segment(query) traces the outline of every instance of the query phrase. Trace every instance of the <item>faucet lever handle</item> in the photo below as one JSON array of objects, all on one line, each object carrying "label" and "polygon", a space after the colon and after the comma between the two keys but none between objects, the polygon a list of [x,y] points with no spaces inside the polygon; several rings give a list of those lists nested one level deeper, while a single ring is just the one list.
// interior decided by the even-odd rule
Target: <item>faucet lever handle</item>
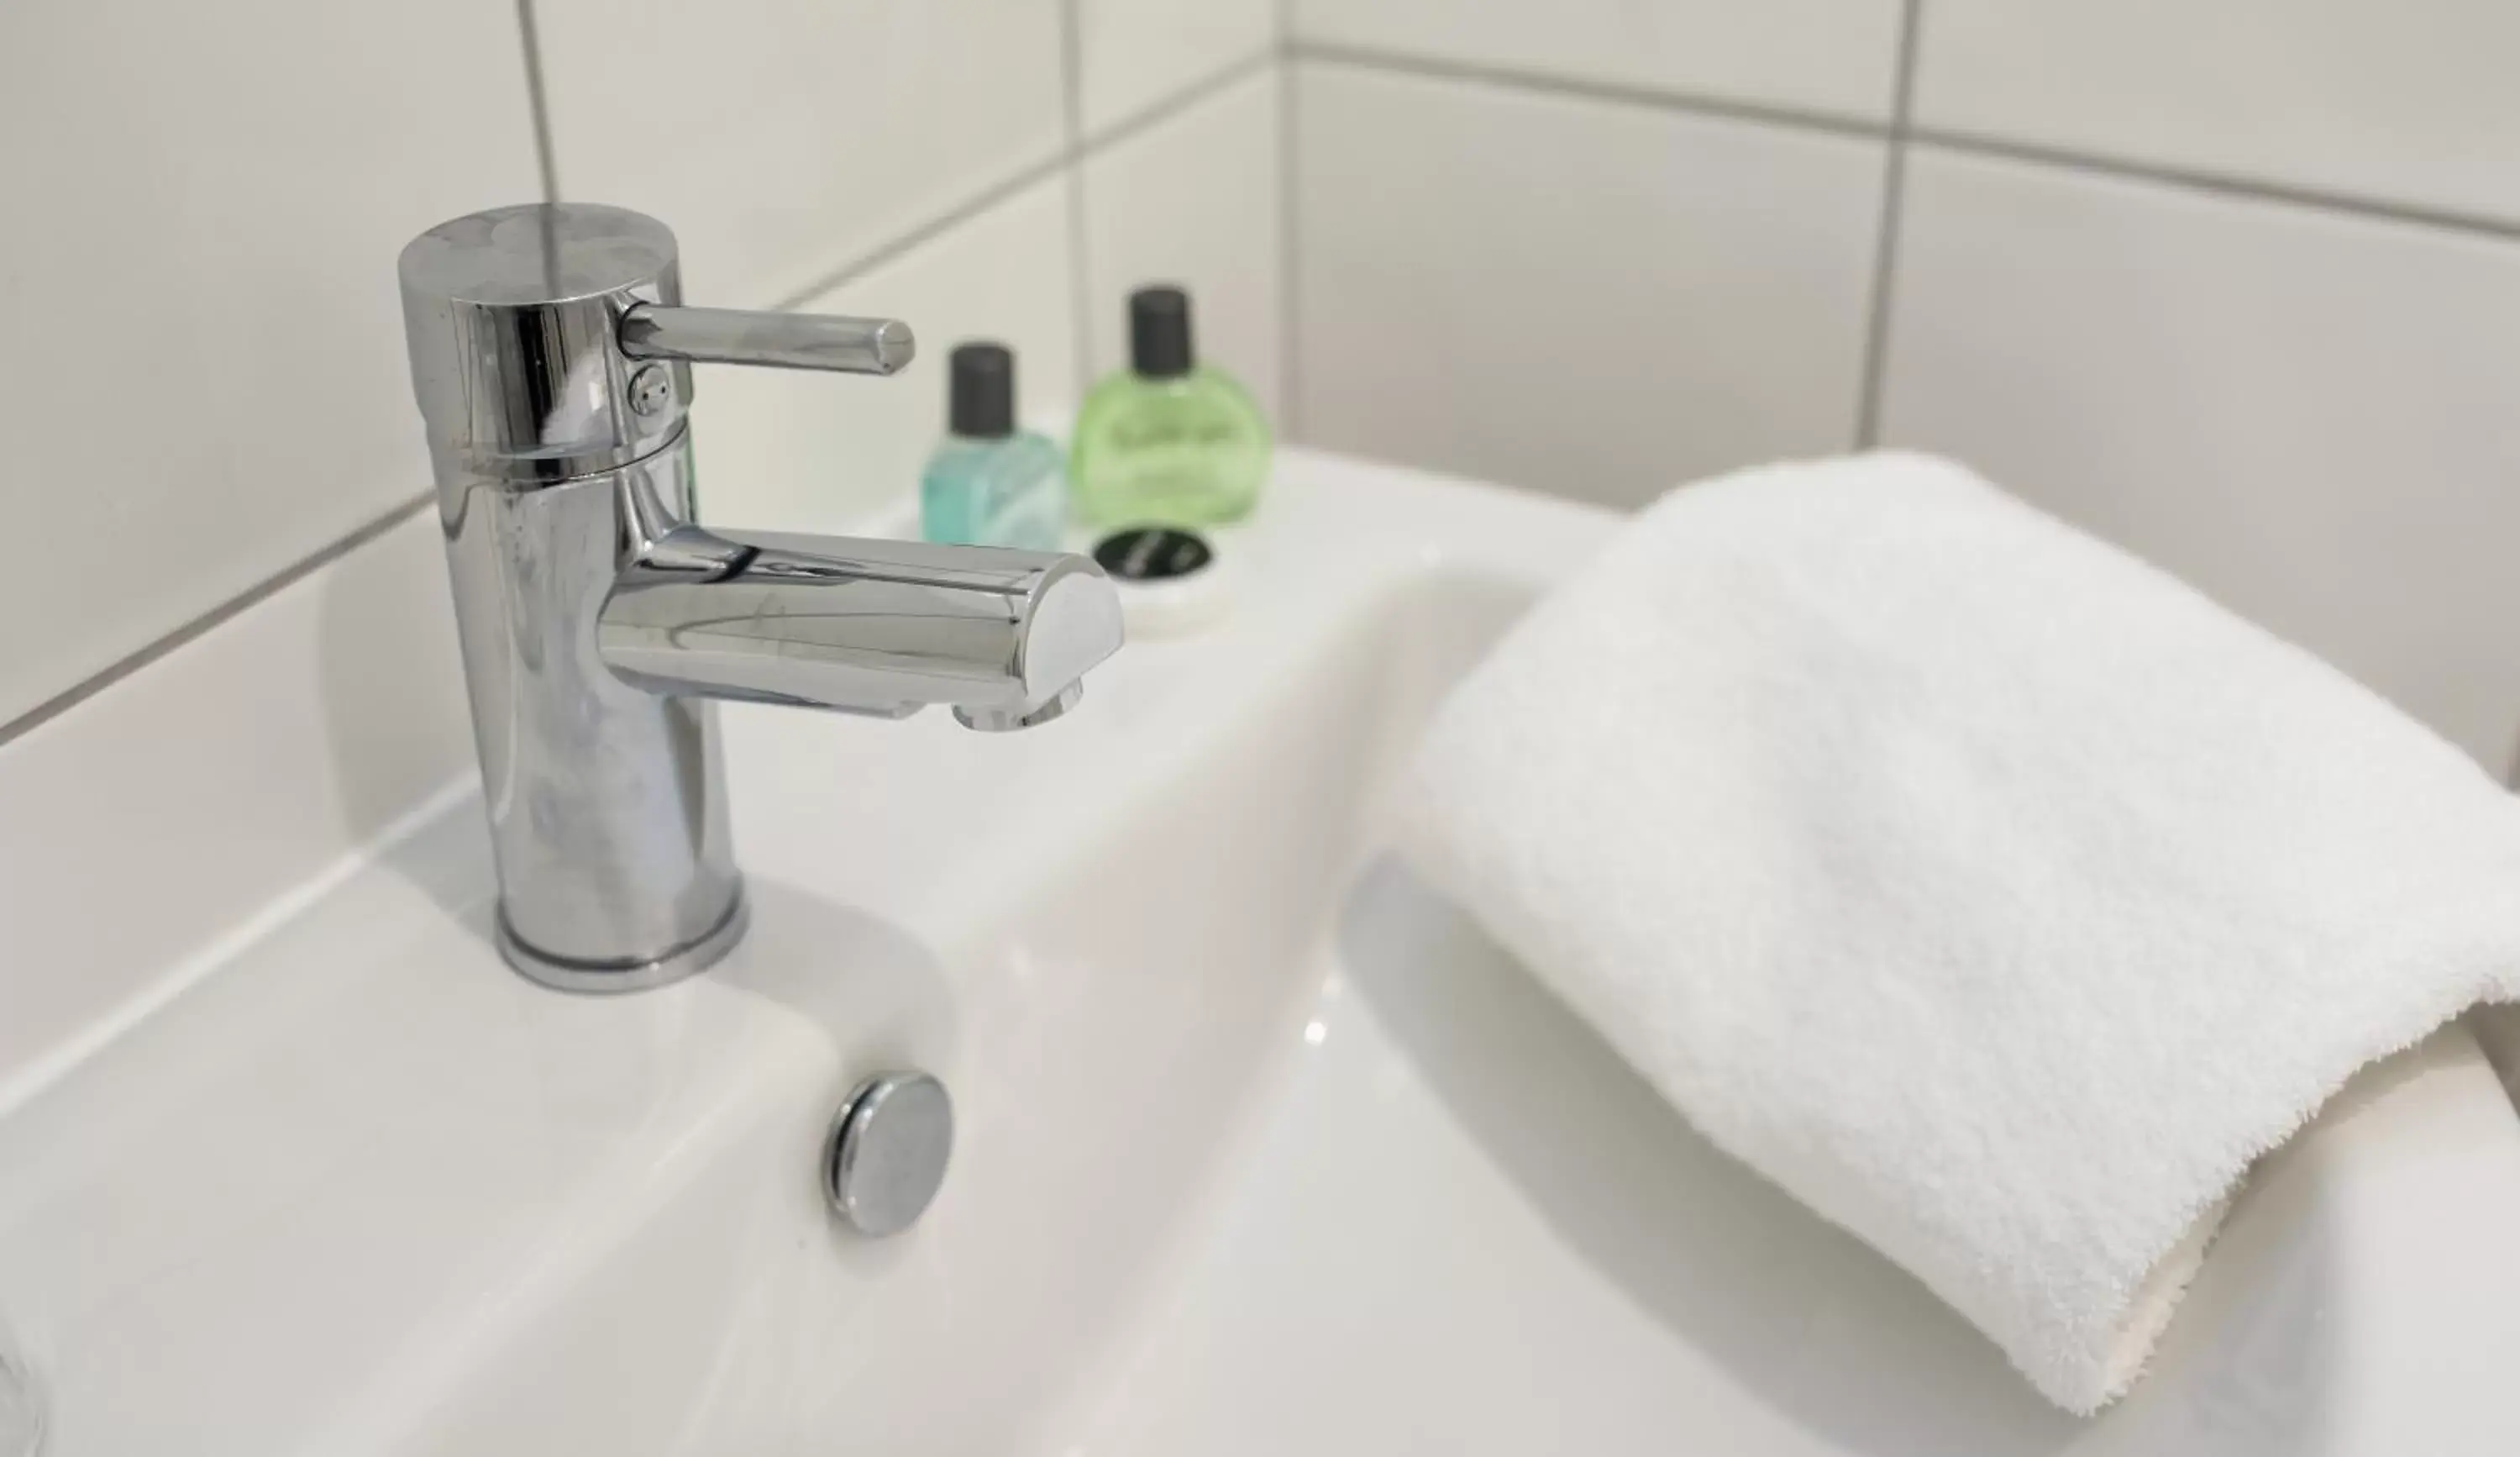
[{"label": "faucet lever handle", "polygon": [[916,352],[912,328],[899,320],[641,303],[623,312],[617,332],[622,351],[632,358],[726,363],[890,376],[911,361]]}]

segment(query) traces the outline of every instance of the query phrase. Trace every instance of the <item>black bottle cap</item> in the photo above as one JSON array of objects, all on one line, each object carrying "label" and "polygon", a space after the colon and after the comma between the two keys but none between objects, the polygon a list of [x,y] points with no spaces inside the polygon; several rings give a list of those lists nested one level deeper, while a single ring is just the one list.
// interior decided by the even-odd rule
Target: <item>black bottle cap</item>
[{"label": "black bottle cap", "polygon": [[983,341],[959,344],[950,355],[949,431],[957,436],[991,438],[1008,436],[1015,430],[1013,356],[1004,344]]},{"label": "black bottle cap", "polygon": [[1133,372],[1146,378],[1171,378],[1189,374],[1194,364],[1190,299],[1184,289],[1165,285],[1143,288],[1130,295],[1131,359]]}]

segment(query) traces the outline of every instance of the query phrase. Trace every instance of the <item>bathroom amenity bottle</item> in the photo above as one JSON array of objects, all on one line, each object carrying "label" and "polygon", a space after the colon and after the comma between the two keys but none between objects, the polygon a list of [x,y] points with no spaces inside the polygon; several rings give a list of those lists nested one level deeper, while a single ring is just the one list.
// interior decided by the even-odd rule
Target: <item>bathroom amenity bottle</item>
[{"label": "bathroom amenity bottle", "polygon": [[1143,288],[1130,296],[1131,368],[1102,380],[1089,394],[1075,428],[1070,463],[1071,483],[1082,515],[1096,524],[1204,525],[1234,522],[1252,511],[1265,477],[1271,446],[1270,428],[1245,390],[1228,375],[1195,364],[1189,297],[1179,287]]},{"label": "bathroom amenity bottle", "polygon": [[922,534],[928,542],[1009,547],[1051,552],[1059,547],[1066,517],[1064,461],[1057,445],[1042,435],[1016,430],[1012,353],[1004,345],[971,341],[955,347],[950,360],[949,433],[930,456],[922,479]]}]

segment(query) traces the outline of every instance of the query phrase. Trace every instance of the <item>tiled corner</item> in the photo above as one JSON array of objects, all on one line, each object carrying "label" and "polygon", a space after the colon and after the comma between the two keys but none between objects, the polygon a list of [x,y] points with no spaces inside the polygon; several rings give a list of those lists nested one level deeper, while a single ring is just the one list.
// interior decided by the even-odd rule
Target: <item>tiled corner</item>
[{"label": "tiled corner", "polygon": [[202,968],[203,948],[316,879],[470,771],[472,751],[435,512],[426,509],[0,748],[0,869],[9,942],[0,1024],[0,1110]]},{"label": "tiled corner", "polygon": [[801,0],[725,0],[698,6],[664,0],[539,0],[541,44],[560,189],[568,198],[631,206],[663,219],[681,239],[687,298],[698,303],[758,307],[794,296],[879,246],[902,237],[1057,157],[1065,142],[1059,0],[875,0],[843,5]]},{"label": "tiled corner", "polygon": [[1096,136],[1236,67],[1268,53],[1277,41],[1278,0],[1074,0],[1080,90],[1078,111],[1087,136]]},{"label": "tiled corner", "polygon": [[1557,0],[1549,4],[1463,4],[1457,0],[1291,0],[1291,28],[1297,44],[1312,43],[1687,96],[1822,113],[1858,120],[1886,121],[1892,113],[1903,8],[1901,0]]},{"label": "tiled corner", "polygon": [[1202,98],[1158,124],[1093,154],[1083,162],[1089,357],[1096,377],[1127,364],[1126,296],[1149,281],[1180,284],[1193,296],[1195,343],[1201,357],[1242,381],[1272,419],[1280,418],[1281,250],[1279,79],[1263,69]]},{"label": "tiled corner", "polygon": [[1307,443],[1393,458],[1616,505],[1639,505],[1672,484],[1739,464],[1844,449],[1853,443],[1883,174],[1883,143],[1642,107],[1305,62],[1297,74],[1297,415]]},{"label": "tiled corner", "polygon": [[1885,439],[1955,454],[2019,493],[2180,574],[2234,609],[2321,654],[2433,725],[2500,775],[2520,728],[2520,573],[2511,569],[2520,511],[2520,245],[2310,208],[1922,149],[1910,161],[1884,405]]},{"label": "tiled corner", "polygon": [[2202,5],[2115,0],[1933,0],[1923,8],[1913,113],[1921,126],[2520,223],[2520,6],[2468,0],[2220,0]]},{"label": "tiled corner", "polygon": [[1067,188],[1059,177],[1034,185],[828,294],[802,302],[803,310],[897,316],[911,323],[918,341],[918,357],[901,375],[880,379],[714,366],[697,366],[693,425],[701,517],[710,524],[799,531],[848,531],[915,492],[922,462],[944,432],[949,350],[967,339],[1004,341],[1017,356],[1018,410],[1029,418],[1072,405],[1078,394]]},{"label": "tiled corner", "polygon": [[36,6],[0,20],[0,183],[10,224],[0,242],[0,294],[7,319],[0,382],[11,429],[8,496],[15,532],[41,547],[17,553],[0,580],[0,724],[69,688],[343,536],[430,479],[408,375],[394,267],[409,238],[452,215],[534,194],[532,135],[511,0],[354,8],[302,0],[246,6]]}]

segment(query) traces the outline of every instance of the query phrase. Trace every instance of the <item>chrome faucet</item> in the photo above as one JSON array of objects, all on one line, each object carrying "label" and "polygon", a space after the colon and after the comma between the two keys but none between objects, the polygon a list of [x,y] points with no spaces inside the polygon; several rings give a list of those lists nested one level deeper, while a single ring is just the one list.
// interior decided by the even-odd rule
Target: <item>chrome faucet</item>
[{"label": "chrome faucet", "polygon": [[413,240],[398,263],[414,383],[429,441],[500,887],[497,937],[508,961],[534,980],[580,991],[654,987],[709,966],[742,937],[747,913],[730,842],[712,700],[725,698],[898,716],[943,703],[968,726],[1000,731],[1047,722],[1077,703],[1083,674],[1121,645],[1119,604],[1100,569],[1081,556],[707,529],[696,524],[688,410],[695,360],[889,375],[913,357],[912,333],[897,321],[682,307],[675,238],[659,221],[612,206],[562,203],[507,207],[450,220]]}]

